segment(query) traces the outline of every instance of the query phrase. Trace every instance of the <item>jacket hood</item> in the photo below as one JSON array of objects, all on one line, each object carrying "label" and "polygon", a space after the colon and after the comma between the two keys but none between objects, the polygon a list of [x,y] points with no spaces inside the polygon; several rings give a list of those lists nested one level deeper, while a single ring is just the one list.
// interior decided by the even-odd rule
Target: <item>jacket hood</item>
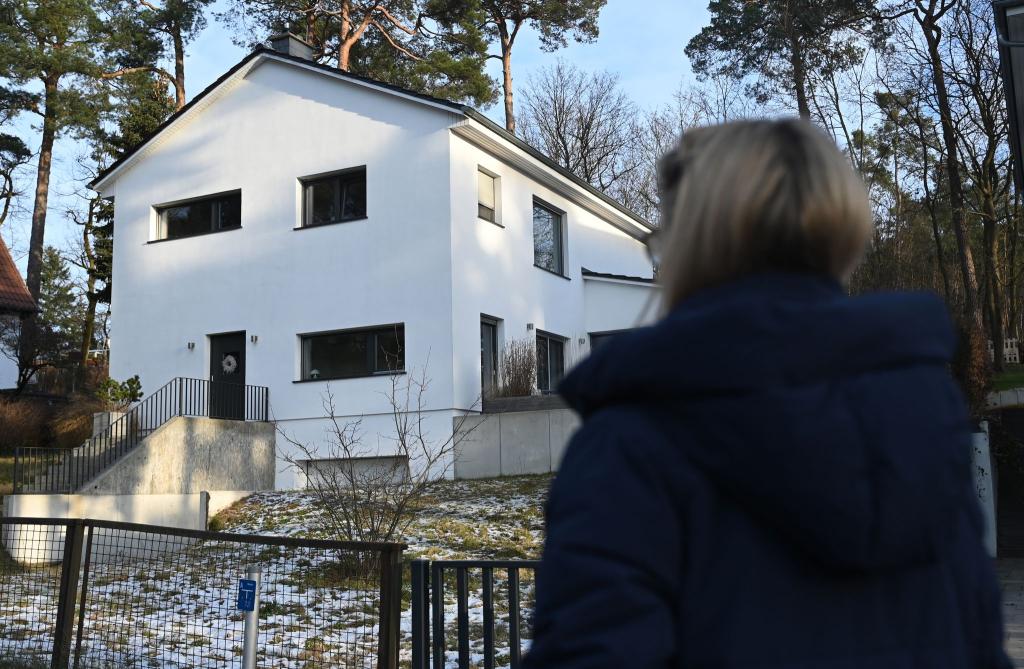
[{"label": "jacket hood", "polygon": [[583,417],[605,408],[628,405],[655,416],[672,448],[677,448],[731,499],[822,561],[843,569],[880,569],[935,559],[949,542],[954,521],[970,491],[969,448],[971,427],[964,406],[947,370],[955,348],[955,336],[943,302],[928,294],[883,294],[849,298],[835,281],[807,275],[758,275],[709,290],[690,298],[656,325],[624,334],[606,343],[566,377],[559,391]]}]

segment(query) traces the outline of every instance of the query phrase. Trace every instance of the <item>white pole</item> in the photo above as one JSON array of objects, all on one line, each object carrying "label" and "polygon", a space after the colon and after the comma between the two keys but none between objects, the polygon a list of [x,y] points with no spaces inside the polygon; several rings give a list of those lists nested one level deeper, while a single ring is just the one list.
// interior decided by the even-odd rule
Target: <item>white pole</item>
[{"label": "white pole", "polygon": [[245,612],[244,621],[244,636],[242,669],[256,669],[256,659],[258,643],[258,629],[260,578],[261,572],[258,566],[247,567],[246,578],[257,582],[252,610]]}]

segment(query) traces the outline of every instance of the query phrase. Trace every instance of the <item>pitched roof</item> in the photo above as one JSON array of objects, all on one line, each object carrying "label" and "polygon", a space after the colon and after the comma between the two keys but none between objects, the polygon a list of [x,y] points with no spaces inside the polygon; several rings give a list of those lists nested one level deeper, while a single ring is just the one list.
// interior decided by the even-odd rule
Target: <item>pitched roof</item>
[{"label": "pitched roof", "polygon": [[515,135],[509,132],[475,109],[467,105],[435,97],[349,72],[340,71],[336,68],[277,51],[268,47],[259,46],[197,95],[183,107],[169,117],[148,136],[97,175],[89,184],[93,189],[120,168],[145,146],[222,84],[258,57],[267,57],[321,71],[336,78],[370,86],[429,105],[445,107],[479,123],[492,133],[509,142],[563,177],[636,222],[641,228],[651,231],[654,227],[640,215],[579,177]]},{"label": "pitched roof", "polygon": [[0,238],[0,314],[15,314],[36,312],[37,307],[12,258],[4,242]]}]

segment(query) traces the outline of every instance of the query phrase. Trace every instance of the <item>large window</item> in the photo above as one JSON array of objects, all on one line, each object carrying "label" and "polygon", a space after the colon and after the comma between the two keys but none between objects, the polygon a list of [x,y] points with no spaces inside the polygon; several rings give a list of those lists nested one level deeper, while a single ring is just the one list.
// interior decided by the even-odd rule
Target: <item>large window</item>
[{"label": "large window", "polygon": [[491,222],[497,222],[497,197],[498,179],[494,176],[480,169],[478,171],[478,216],[481,218]]},{"label": "large window", "polygon": [[537,379],[538,389],[545,393],[555,392],[559,382],[564,375],[564,355],[565,339],[556,335],[538,332],[536,339]]},{"label": "large window", "polygon": [[404,324],[396,324],[378,327],[307,335],[302,335],[302,380],[321,380],[351,378],[404,371]]},{"label": "large window", "polygon": [[534,262],[536,266],[561,275],[564,273],[563,250],[563,221],[562,214],[540,203],[535,201],[533,207]]},{"label": "large window", "polygon": [[366,189],[366,171],[364,166],[323,177],[303,181],[304,201],[304,215],[303,226],[309,227],[354,220],[365,218],[367,214]]},{"label": "large window", "polygon": [[158,208],[159,224],[157,239],[174,239],[233,229],[241,227],[241,192],[237,192],[195,199],[180,204]]}]

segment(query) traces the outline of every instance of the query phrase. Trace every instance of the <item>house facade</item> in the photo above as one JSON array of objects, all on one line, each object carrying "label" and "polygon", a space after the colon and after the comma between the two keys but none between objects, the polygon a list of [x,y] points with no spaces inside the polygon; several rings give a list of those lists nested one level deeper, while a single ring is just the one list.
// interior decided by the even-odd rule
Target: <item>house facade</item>
[{"label": "house facade", "polygon": [[278,487],[302,485],[303,473],[282,461],[299,453],[291,440],[329,451],[325,399],[330,394],[340,422],[358,420],[363,449],[370,456],[394,451],[392,406],[388,396],[393,371],[430,381],[421,399],[426,433],[440,441],[451,434],[454,417],[475,411],[500,376],[501,350],[512,340],[530,340],[538,350],[538,393],[552,389],[565,369],[608,334],[636,326],[653,315],[656,293],[643,240],[649,229],[645,222],[560,169],[471,109],[338,72],[302,59],[302,44],[289,38],[280,50],[261,49],[248,56],[92,184],[115,204],[112,312],[117,320],[111,343],[110,374],[119,379],[138,374],[147,393],[178,376],[268,386],[271,414],[280,429]]},{"label": "house facade", "polygon": [[[36,311],[36,305],[9,252],[5,243],[0,238],[0,333],[13,340],[20,332],[22,319]],[[0,352],[0,390],[13,388],[17,385],[18,375],[17,351]]]}]

